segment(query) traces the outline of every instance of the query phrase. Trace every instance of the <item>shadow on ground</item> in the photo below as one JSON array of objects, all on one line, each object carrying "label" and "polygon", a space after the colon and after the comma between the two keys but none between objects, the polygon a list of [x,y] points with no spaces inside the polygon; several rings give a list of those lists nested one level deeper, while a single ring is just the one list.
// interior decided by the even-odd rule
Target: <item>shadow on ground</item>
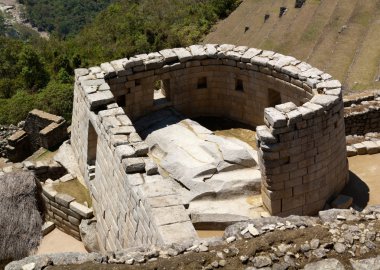
[{"label": "shadow on ground", "polygon": [[367,205],[369,201],[369,188],[367,184],[362,180],[354,173],[351,170],[349,173],[349,181],[348,183],[341,193],[345,195],[347,195],[353,197],[353,203],[354,207],[356,210],[360,210],[364,209]]}]

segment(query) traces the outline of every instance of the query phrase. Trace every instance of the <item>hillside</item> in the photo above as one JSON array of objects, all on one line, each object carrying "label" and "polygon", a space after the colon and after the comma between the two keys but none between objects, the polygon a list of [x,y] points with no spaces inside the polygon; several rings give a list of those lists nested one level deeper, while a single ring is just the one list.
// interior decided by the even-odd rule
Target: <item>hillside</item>
[{"label": "hillside", "polygon": [[[198,43],[212,27],[216,22],[228,16],[233,9],[239,4],[239,0],[139,0],[119,0],[110,5],[93,19],[91,23],[87,24],[76,34],[65,36],[58,34],[52,34],[48,40],[37,37],[14,38],[3,31],[0,23],[0,124],[17,123],[26,117],[27,112],[34,108],[64,116],[67,120],[71,120],[72,87],[73,69],[80,67],[87,67],[115,59],[127,57],[140,53],[158,51],[164,48],[187,46]],[[60,20],[63,14],[69,13],[70,25],[76,24],[76,20],[85,21],[91,13],[81,13],[79,17],[68,8],[66,13],[49,14],[53,20]],[[45,8],[37,9],[40,18],[45,20],[43,13]],[[40,3],[64,3],[60,0],[39,2]],[[76,3],[83,3],[72,0],[70,6],[75,9]],[[105,3],[109,0],[101,0]]]},{"label": "hillside", "polygon": [[25,10],[25,15],[30,21],[32,25],[40,30],[51,32],[55,32],[61,36],[65,36],[77,33],[85,25],[91,22],[94,17],[102,10],[106,8],[114,0],[83,1],[77,0],[18,0],[19,3],[24,4]]},{"label": "hillside", "polygon": [[[298,9],[294,8],[295,0],[244,0],[242,4],[226,19],[217,24],[214,30],[204,39],[204,43],[230,43],[277,51],[304,60],[317,67],[331,74],[342,82],[347,90],[360,90],[376,88],[380,88],[380,0],[307,0],[302,8]],[[280,19],[279,15],[280,7],[287,7],[287,11]],[[264,23],[264,14],[269,14],[270,18]]]}]

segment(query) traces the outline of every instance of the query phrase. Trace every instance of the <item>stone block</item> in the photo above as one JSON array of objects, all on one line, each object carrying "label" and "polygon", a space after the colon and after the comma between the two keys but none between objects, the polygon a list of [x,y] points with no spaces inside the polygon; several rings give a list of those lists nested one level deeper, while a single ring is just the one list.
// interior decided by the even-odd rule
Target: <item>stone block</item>
[{"label": "stone block", "polygon": [[42,232],[43,236],[47,235],[49,233],[54,230],[55,226],[55,224],[53,222],[49,221],[48,221],[44,223],[42,227]]},{"label": "stone block", "polygon": [[106,79],[107,78],[108,78],[116,76],[116,72],[114,68],[111,64],[107,62],[108,63],[102,63],[100,66],[100,68],[104,71]]},{"label": "stone block", "polygon": [[372,141],[365,141],[361,143],[366,147],[366,149],[368,154],[376,154],[380,152],[380,148],[377,143],[376,143]]},{"label": "stone block", "polygon": [[82,217],[87,219],[92,217],[93,215],[93,210],[75,201],[72,201],[69,206],[71,210],[72,210],[78,214],[82,216]]},{"label": "stone block", "polygon": [[122,165],[126,173],[144,173],[145,171],[145,163],[143,159],[141,158],[127,158],[122,160]]},{"label": "stone block", "polygon": [[198,59],[198,60],[207,58],[207,54],[205,50],[204,49],[203,45],[193,45],[189,46],[190,51],[193,57],[193,59]]},{"label": "stone block", "polygon": [[135,128],[132,126],[117,126],[119,127],[114,127],[109,130],[110,135],[111,134],[118,135],[128,135],[136,132]]},{"label": "stone block", "polygon": [[269,127],[263,126],[258,126],[256,129],[256,135],[258,139],[259,140],[266,143],[270,144],[274,144],[277,143],[277,138],[274,136],[272,134],[268,128]]},{"label": "stone block", "polygon": [[354,147],[356,150],[358,155],[363,155],[367,154],[367,147],[362,143],[356,143],[358,144],[353,144],[352,147]]},{"label": "stone block", "polygon": [[175,54],[176,54],[178,58],[181,63],[184,62],[188,61],[188,60],[192,59],[192,55],[189,51],[184,48],[174,48],[173,50]]},{"label": "stone block", "polygon": [[158,182],[152,183],[141,185],[143,186],[139,186],[139,192],[143,197],[148,198],[163,196],[172,195],[177,195],[177,193],[174,187],[169,184],[171,182],[167,181],[162,181]]},{"label": "stone block", "polygon": [[281,71],[286,74],[294,78],[298,78],[298,74],[301,73],[301,70],[295,66],[291,65],[287,65],[289,66],[285,66],[281,68]]},{"label": "stone block", "polygon": [[275,128],[285,127],[287,124],[287,120],[285,116],[279,111],[274,108],[265,108],[264,111],[264,116],[265,118],[272,127]]},{"label": "stone block", "polygon": [[278,104],[280,105],[275,105],[275,109],[277,109],[279,111],[284,113],[288,113],[298,108],[297,107],[293,102],[286,102],[288,103]]},{"label": "stone block", "polygon": [[349,196],[345,195],[338,195],[338,196],[331,204],[332,207],[334,208],[343,209],[347,209],[351,206],[353,202],[353,198]]},{"label": "stone block", "polygon": [[81,220],[71,216],[68,216],[68,219],[71,224],[77,226],[79,226],[81,222]]},{"label": "stone block", "polygon": [[132,146],[128,145],[118,145],[115,149],[115,153],[119,160],[132,157],[136,155],[136,151],[135,150]]},{"label": "stone block", "polygon": [[53,186],[50,184],[48,184],[43,186],[43,194],[48,198],[53,201],[55,201],[55,196],[59,193],[55,190],[54,190]]},{"label": "stone block", "polygon": [[164,63],[164,59],[162,58],[154,58],[152,59],[146,60],[144,61],[145,69],[146,70],[158,69],[162,67],[163,67]]},{"label": "stone block", "polygon": [[88,80],[82,81],[81,84],[83,86],[99,86],[107,82],[103,79],[90,79]]},{"label": "stone block", "polygon": [[355,155],[357,155],[357,151],[356,148],[355,148],[352,146],[347,146],[346,149],[347,153],[347,157],[357,156]]},{"label": "stone block", "polygon": [[145,170],[147,175],[153,175],[158,174],[158,167],[156,163],[150,158],[146,158],[145,160],[144,158],[145,166]]},{"label": "stone block", "polygon": [[301,112],[297,110],[292,110],[294,111],[291,111],[286,114],[288,119],[288,122],[289,126],[294,125],[299,122],[302,121],[303,117]]},{"label": "stone block", "polygon": [[316,95],[309,101],[312,103],[320,105],[328,109],[329,109],[335,104],[339,101],[339,97],[335,96],[327,95]]},{"label": "stone block", "polygon": [[133,186],[141,185],[145,183],[144,182],[142,175],[141,177],[141,174],[137,173],[138,174],[129,174],[127,175],[128,183]]},{"label": "stone block", "polygon": [[126,135],[112,135],[111,140],[111,144],[115,147],[126,145],[130,144],[129,143],[129,137]]},{"label": "stone block", "polygon": [[271,200],[264,191],[263,193],[262,191],[262,198],[264,206],[265,206],[272,215],[275,215],[281,212],[282,210],[282,200]]},{"label": "stone block", "polygon": [[164,58],[165,63],[169,63],[174,62],[178,60],[178,57],[172,49],[164,49],[159,52]]},{"label": "stone block", "polygon": [[55,196],[55,201],[59,204],[65,207],[69,207],[69,205],[73,200],[74,202],[75,198],[67,194],[59,193]]},{"label": "stone block", "polygon": [[252,57],[259,55],[262,51],[262,50],[254,48],[249,48],[241,57],[241,61],[247,63],[249,63],[250,62]]},{"label": "stone block", "polygon": [[114,97],[111,91],[100,91],[102,92],[98,92],[91,94],[90,93],[87,97],[90,104],[90,109],[93,110],[101,106],[106,105],[110,103],[114,102]]},{"label": "stone block", "polygon": [[135,152],[138,157],[143,157],[147,156],[147,155],[149,151],[149,146],[144,142],[140,142],[136,143],[133,143],[132,146],[134,148]]},{"label": "stone block", "polygon": [[166,196],[162,196],[149,198],[147,199],[147,203],[153,208],[158,208],[171,206],[182,205],[183,203],[178,195],[168,195]]},{"label": "stone block", "polygon": [[182,222],[190,221],[190,219],[185,209],[182,205],[177,205],[175,206],[171,206],[159,208],[153,208],[152,211],[153,218],[155,219],[155,223],[159,226],[171,224]]},{"label": "stone block", "polygon": [[192,241],[198,238],[195,230],[194,227],[191,222],[187,221],[189,222],[176,223],[167,225],[160,226],[158,230],[160,237],[162,240],[163,244],[182,243],[185,241]]},{"label": "stone block", "polygon": [[342,87],[341,83],[337,80],[329,80],[327,81],[323,81],[325,82],[318,83],[316,87],[319,89],[329,89],[340,88]]}]

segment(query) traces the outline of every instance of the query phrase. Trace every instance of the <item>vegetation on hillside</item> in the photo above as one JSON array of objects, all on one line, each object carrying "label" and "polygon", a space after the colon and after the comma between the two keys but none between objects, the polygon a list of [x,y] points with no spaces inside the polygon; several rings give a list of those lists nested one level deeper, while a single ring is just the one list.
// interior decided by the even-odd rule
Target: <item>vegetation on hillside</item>
[{"label": "vegetation on hillside", "polygon": [[108,6],[114,0],[101,0],[91,1],[87,0],[83,1],[79,0],[19,0],[19,2],[25,6],[26,15],[31,22],[33,26],[37,27],[40,30],[51,32],[55,32],[60,36],[65,36],[77,33],[86,24],[92,21],[95,16],[102,10]]},{"label": "vegetation on hillside", "polygon": [[[139,0],[121,0],[112,4],[98,15],[93,22],[86,26],[76,35],[64,38],[60,35],[54,34],[47,40],[29,36],[26,41],[0,36],[0,124],[11,123],[16,123],[24,118],[30,109],[36,108],[64,116],[69,121],[71,117],[73,70],[81,66],[98,65],[102,62],[134,55],[138,53],[156,51],[169,47],[185,46],[199,42],[215,23],[219,19],[227,16],[239,4],[239,0]],[[59,0],[48,1],[54,3]],[[57,21],[61,14],[57,14]],[[44,17],[41,12],[39,16]]]}]

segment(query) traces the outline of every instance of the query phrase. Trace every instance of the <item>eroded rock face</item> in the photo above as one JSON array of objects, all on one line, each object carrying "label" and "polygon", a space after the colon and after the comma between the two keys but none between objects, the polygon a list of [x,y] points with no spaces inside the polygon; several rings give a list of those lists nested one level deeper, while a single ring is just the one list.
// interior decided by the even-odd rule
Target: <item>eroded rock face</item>
[{"label": "eroded rock face", "polygon": [[149,129],[151,131],[146,137],[146,142],[150,148],[150,154],[158,164],[161,174],[168,176],[177,181],[187,189],[191,191],[193,198],[203,194],[215,193],[220,194],[228,192],[231,193],[241,193],[247,190],[259,190],[260,180],[260,174],[257,168],[256,158],[257,154],[249,145],[235,138],[219,136],[192,120],[179,117],[174,121],[173,114],[168,114],[166,110],[160,114],[165,114],[166,118],[155,117],[157,128],[150,127],[145,126],[145,130]]}]

